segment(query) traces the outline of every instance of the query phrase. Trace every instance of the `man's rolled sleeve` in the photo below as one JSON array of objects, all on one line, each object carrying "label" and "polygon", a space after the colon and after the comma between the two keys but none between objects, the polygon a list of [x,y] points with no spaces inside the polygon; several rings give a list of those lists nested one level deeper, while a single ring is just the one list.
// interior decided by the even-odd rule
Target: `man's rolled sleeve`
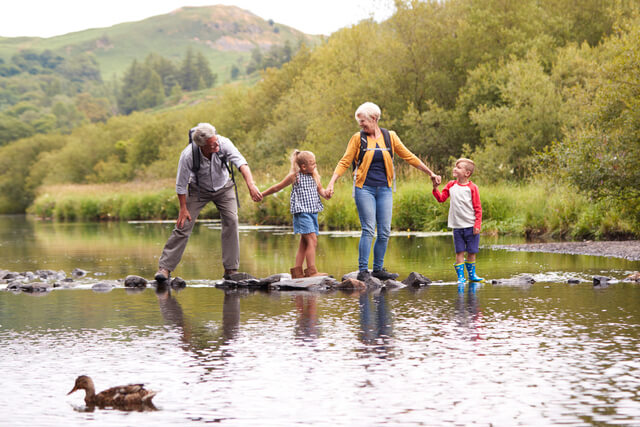
[{"label": "man's rolled sleeve", "polygon": [[221,148],[226,156],[229,162],[233,163],[239,171],[241,166],[248,164],[247,160],[244,157],[231,141],[227,138],[224,137],[220,137],[221,141]]},{"label": "man's rolled sleeve", "polygon": [[191,167],[189,163],[188,154],[185,149],[181,155],[179,161],[177,172],[176,181],[176,193],[180,195],[187,194],[188,190],[188,186],[191,174]]}]

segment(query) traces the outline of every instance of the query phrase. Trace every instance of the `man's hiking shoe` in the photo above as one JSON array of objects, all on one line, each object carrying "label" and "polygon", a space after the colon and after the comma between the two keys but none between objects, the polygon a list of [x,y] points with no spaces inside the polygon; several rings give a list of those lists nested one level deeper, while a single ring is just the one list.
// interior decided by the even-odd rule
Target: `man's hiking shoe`
[{"label": "man's hiking shoe", "polygon": [[155,280],[158,282],[168,281],[170,273],[167,269],[163,268],[159,268],[156,274],[155,275]]},{"label": "man's hiking shoe", "polygon": [[256,279],[255,277],[247,273],[241,272],[226,272],[223,277],[225,280],[240,281],[252,279]]},{"label": "man's hiking shoe", "polygon": [[370,272],[367,270],[361,270],[358,272],[357,279],[358,280],[363,282],[365,281],[371,276]]},{"label": "man's hiking shoe", "polygon": [[382,281],[383,281],[391,279],[391,280],[395,280],[399,275],[395,273],[391,273],[387,272],[384,268],[381,270],[373,270],[371,274],[372,276],[377,278]]}]

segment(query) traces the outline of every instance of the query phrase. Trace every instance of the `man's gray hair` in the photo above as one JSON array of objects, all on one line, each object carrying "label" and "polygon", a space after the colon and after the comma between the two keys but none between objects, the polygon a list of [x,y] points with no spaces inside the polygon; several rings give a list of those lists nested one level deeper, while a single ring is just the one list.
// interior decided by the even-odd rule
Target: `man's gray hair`
[{"label": "man's gray hair", "polygon": [[356,121],[358,121],[358,115],[364,115],[366,118],[379,120],[381,115],[381,110],[379,106],[371,102],[365,102],[356,109],[355,116]]},{"label": "man's gray hair", "polygon": [[201,147],[205,145],[210,138],[216,135],[216,131],[215,127],[208,123],[199,123],[198,125],[191,129],[193,131],[192,135],[192,139],[197,146]]}]

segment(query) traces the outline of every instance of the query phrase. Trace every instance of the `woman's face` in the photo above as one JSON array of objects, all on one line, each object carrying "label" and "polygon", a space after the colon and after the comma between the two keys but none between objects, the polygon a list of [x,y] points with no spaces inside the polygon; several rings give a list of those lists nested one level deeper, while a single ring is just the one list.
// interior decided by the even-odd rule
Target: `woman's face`
[{"label": "woman's face", "polygon": [[377,126],[377,120],[373,118],[368,117],[363,114],[358,114],[357,117],[360,128],[367,134],[371,135],[375,133],[375,130]]}]

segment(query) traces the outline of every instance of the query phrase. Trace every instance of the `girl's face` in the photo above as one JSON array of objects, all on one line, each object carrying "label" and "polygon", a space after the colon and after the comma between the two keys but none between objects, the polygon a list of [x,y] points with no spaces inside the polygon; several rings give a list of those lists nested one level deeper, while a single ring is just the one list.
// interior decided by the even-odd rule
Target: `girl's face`
[{"label": "girl's face", "polygon": [[298,166],[300,166],[300,170],[302,173],[309,174],[313,173],[316,167],[316,163],[315,158],[314,159],[313,157],[302,163]]}]

